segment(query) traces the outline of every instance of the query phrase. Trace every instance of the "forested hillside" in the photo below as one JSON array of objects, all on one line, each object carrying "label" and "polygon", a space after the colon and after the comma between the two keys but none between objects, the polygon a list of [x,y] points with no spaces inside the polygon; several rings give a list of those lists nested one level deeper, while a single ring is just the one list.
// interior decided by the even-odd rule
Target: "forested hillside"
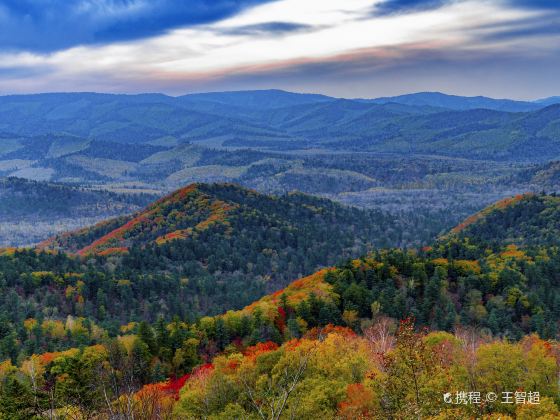
[{"label": "forested hillside", "polygon": [[[331,260],[331,253],[326,248],[337,243],[350,250],[354,245],[361,250],[370,241],[380,246],[385,246],[395,240],[390,236],[399,234],[390,218],[379,212],[364,211],[339,205],[327,200],[296,193],[276,197],[268,196],[230,184],[192,184],[157,201],[142,211],[128,217],[105,221],[95,226],[72,233],[66,233],[42,244],[42,248],[76,252],[83,255],[94,253],[127,252],[130,248],[143,249],[159,245],[159,253],[165,253],[161,248],[168,247],[176,248],[171,253],[184,254],[180,247],[190,247],[186,243],[204,243],[223,256],[220,260],[237,255],[248,257],[250,242],[258,243],[255,251],[260,252],[266,247],[280,254],[284,248],[303,249],[310,255],[322,256],[326,261]],[[231,243],[226,250],[217,245],[219,241]],[[208,252],[194,252],[208,257]],[[335,254],[341,253],[342,248],[337,248]]]},{"label": "forested hillside", "polygon": [[[560,295],[557,273],[560,269],[558,211],[560,203],[556,197],[530,194],[499,202],[470,218],[429,247],[418,250],[380,249],[298,280],[242,309],[214,316],[197,317],[188,312],[190,293],[201,294],[202,282],[192,291],[193,277],[181,277],[146,264],[141,275],[135,275],[137,260],[90,255],[86,258],[34,251],[5,251],[0,258],[1,312],[0,350],[5,361],[0,365],[0,412],[12,419],[18,412],[29,418],[53,407],[60,413],[74,411],[83,415],[122,413],[130,409],[140,417],[156,412],[165,418],[289,418],[292,414],[300,417],[383,418],[465,418],[491,414],[521,418],[555,418],[559,415],[558,384]],[[517,392],[524,401],[509,405],[487,399],[490,392]],[[231,186],[201,187],[203,192],[225,190],[232,198],[250,193]],[[481,403],[462,404],[458,392],[481,392]],[[239,297],[232,293],[227,295],[229,307],[239,304]],[[444,402],[443,394],[450,392],[454,401]],[[118,319],[111,311],[129,316]]]},{"label": "forested hillside", "polygon": [[549,196],[534,194],[525,194],[502,200],[478,213],[474,214],[452,230],[452,234],[462,240],[467,240],[471,243],[475,243],[480,247],[487,245],[495,248],[505,245],[523,246],[528,245],[541,245],[554,246],[560,244],[560,198],[555,195]]},{"label": "forested hillside", "polygon": [[[92,227],[57,237],[41,245],[47,252],[8,249],[0,259],[5,305],[14,305],[5,314],[12,323],[19,324],[27,318],[52,313],[63,320],[67,315],[82,316],[113,330],[130,321],[156,321],[160,316],[169,321],[175,316],[187,319],[240,307],[300,276],[311,273],[320,267],[362,254],[374,246],[384,247],[398,239],[397,235],[408,229],[414,230],[414,218],[400,226],[384,213],[345,207],[330,201],[297,193],[281,196],[268,196],[232,185],[214,185],[194,184],[159,200],[135,215],[106,221]],[[68,256],[59,250],[68,250],[78,256]]]}]

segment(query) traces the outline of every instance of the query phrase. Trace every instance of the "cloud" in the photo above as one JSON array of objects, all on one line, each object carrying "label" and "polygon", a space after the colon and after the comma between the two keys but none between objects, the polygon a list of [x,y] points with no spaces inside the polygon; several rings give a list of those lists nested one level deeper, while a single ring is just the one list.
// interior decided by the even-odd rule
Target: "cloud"
[{"label": "cloud", "polygon": [[[411,13],[428,10],[436,9],[453,3],[457,3],[466,0],[384,0],[374,5],[372,15],[377,16],[406,13]],[[560,0],[492,0],[500,4],[529,9],[547,9],[551,10],[556,9],[560,10]]]},{"label": "cloud", "polygon": [[45,52],[57,51],[78,45],[95,44],[104,44],[116,41],[131,40],[155,36],[175,28],[215,22],[236,14],[248,7],[268,2],[272,0],[3,0],[0,4],[0,49]]},{"label": "cloud", "polygon": [[[526,96],[537,80],[542,91],[546,80],[550,93],[539,96],[549,96],[560,87],[560,80],[549,76],[558,68],[558,37],[555,28],[556,14],[547,9],[525,7],[513,0],[451,0],[443,3],[384,0],[278,0],[243,8],[224,19],[195,25],[187,24],[150,37],[92,45],[83,45],[53,52],[31,51],[2,52],[0,45],[0,92],[74,91],[133,92],[160,91],[171,94],[180,94],[190,91],[269,88],[306,91],[313,90],[346,97],[388,95],[414,90],[445,90],[458,93],[504,96]],[[145,16],[152,2],[92,0],[82,4],[74,13],[85,13],[89,16],[121,16],[108,21],[114,22],[126,16],[132,22],[135,15]],[[493,77],[484,77],[484,71],[492,71]],[[388,13],[371,13],[376,8]],[[0,8],[0,22],[5,15]],[[165,0],[152,0],[160,5]],[[505,73],[499,78],[498,68]],[[44,4],[50,0],[34,0]],[[216,0],[214,6],[225,0]]]},{"label": "cloud", "polygon": [[379,16],[403,13],[409,13],[440,8],[445,5],[452,2],[454,0],[385,0],[374,6],[372,14],[375,16]]},{"label": "cloud", "polygon": [[539,37],[554,38],[560,36],[560,12],[552,12],[543,17],[541,16],[531,18],[516,20],[499,25],[494,25],[490,27],[485,27],[473,28],[473,30],[479,30],[482,32],[480,39],[488,41],[527,41],[534,37]]},{"label": "cloud", "polygon": [[46,66],[37,66],[33,67],[27,66],[7,66],[5,67],[0,67],[0,78],[5,79],[15,79],[37,77],[43,77],[54,70]]},{"label": "cloud", "polygon": [[556,9],[560,10],[560,1],[556,0],[503,0],[507,3],[513,6],[516,6],[533,9],[547,9],[551,10]]},{"label": "cloud", "polygon": [[264,23],[256,24],[222,29],[220,33],[228,35],[242,35],[246,36],[263,35],[274,35],[283,34],[301,31],[308,31],[314,29],[312,25],[290,22],[266,22]]}]

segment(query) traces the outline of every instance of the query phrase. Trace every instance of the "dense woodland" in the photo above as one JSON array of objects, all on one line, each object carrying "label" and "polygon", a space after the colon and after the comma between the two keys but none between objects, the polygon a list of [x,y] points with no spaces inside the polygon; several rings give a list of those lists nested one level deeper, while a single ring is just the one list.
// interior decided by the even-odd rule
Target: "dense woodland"
[{"label": "dense woodland", "polygon": [[[6,418],[41,418],[52,412],[61,418],[91,418],[98,414],[105,418],[270,418],[461,418],[491,414],[525,419],[558,417],[558,390],[560,294],[560,252],[558,246],[560,197],[528,194],[499,202],[470,218],[426,248],[375,250],[358,259],[351,259],[294,282],[237,311],[202,317],[192,302],[215,292],[216,287],[163,269],[150,259],[156,245],[132,247],[125,254],[105,255],[90,253],[75,256],[57,252],[5,250],[0,258],[0,361],[0,413]],[[486,401],[479,403],[444,403],[443,393],[470,392],[523,392],[524,403],[510,405]],[[224,307],[240,308],[233,281],[222,296]],[[232,186],[211,186],[236,197],[244,191]]]},{"label": "dense woodland", "polygon": [[[350,256],[362,254],[373,244],[384,246],[391,240],[389,227],[393,222],[381,213],[346,208],[329,201],[298,194],[275,198],[265,196],[230,185],[197,186],[178,191],[133,217],[116,219],[73,234],[61,236],[43,244],[44,248],[64,248],[84,255],[80,258],[62,253],[40,252],[21,250],[6,250],[0,260],[0,278],[2,282],[2,307],[10,308],[3,314],[11,325],[21,325],[28,318],[66,320],[67,316],[82,317],[115,334],[124,323],[141,321],[156,322],[160,317],[169,322],[176,316],[183,320],[193,321],[202,315],[215,314],[244,306],[267,292],[286,285],[290,280],[311,273],[326,261],[332,264]],[[52,339],[47,335],[38,347],[26,348],[28,353],[57,350],[69,345],[65,340]],[[127,226],[128,231],[117,230],[121,226]],[[142,221],[138,226],[130,221]]]}]

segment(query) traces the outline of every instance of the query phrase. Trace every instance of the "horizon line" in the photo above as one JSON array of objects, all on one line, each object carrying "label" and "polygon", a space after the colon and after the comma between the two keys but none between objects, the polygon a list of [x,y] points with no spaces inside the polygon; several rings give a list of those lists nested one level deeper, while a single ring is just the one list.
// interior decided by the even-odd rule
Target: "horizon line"
[{"label": "horizon line", "polygon": [[435,90],[433,91],[414,91],[406,93],[401,93],[393,95],[387,95],[371,97],[352,97],[334,96],[319,92],[288,90],[277,88],[267,88],[263,89],[243,89],[221,90],[195,91],[174,95],[162,92],[139,92],[79,91],[47,91],[27,93],[0,93],[0,98],[24,96],[47,95],[65,95],[86,94],[103,95],[126,96],[158,95],[170,98],[178,98],[190,96],[209,94],[247,93],[262,92],[279,92],[300,95],[309,95],[322,96],[326,98],[335,99],[360,101],[361,100],[376,100],[423,94],[438,94],[451,97],[468,98],[485,98],[499,101],[504,100],[518,102],[532,103],[560,96],[554,94],[544,97],[539,97],[532,99],[520,99],[508,97],[495,97],[483,95],[464,95]]}]

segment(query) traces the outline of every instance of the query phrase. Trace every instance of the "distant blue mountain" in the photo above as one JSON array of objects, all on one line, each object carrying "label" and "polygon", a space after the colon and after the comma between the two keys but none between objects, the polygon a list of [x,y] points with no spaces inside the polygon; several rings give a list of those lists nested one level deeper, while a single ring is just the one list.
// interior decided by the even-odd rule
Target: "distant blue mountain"
[{"label": "distant blue mountain", "polygon": [[534,102],[542,106],[554,105],[555,104],[560,104],[560,96],[554,96],[550,97],[537,100]]},{"label": "distant blue mountain", "polygon": [[[555,96],[534,101],[522,101],[507,99],[498,99],[482,96],[470,97],[446,94],[439,92],[419,92],[397,96],[366,99],[353,99],[354,102],[381,104],[398,104],[416,107],[417,111],[424,107],[423,112],[433,112],[438,109],[459,110],[485,109],[508,112],[527,112],[537,110],[552,104],[560,103],[560,96]],[[185,95],[178,98],[183,104],[196,104],[201,107],[205,103],[220,104],[240,108],[258,110],[266,110],[337,101],[342,99],[319,94],[306,94],[289,92],[275,89],[268,90],[258,90],[202,93]]]},{"label": "distant blue mountain", "polygon": [[178,98],[184,102],[196,103],[199,102],[212,102],[239,107],[245,107],[257,109],[269,109],[313,103],[329,102],[335,100],[335,98],[318,94],[308,94],[294,93],[281,90],[272,89],[270,90],[233,91],[227,92],[215,92],[192,94],[182,96]]},{"label": "distant blue mountain", "polygon": [[64,132],[75,136],[122,143],[139,143],[157,140],[161,138],[171,136],[177,139],[200,138],[229,134],[246,136],[257,133],[261,135],[280,135],[250,121],[236,119],[232,113],[210,112],[199,108],[196,103],[186,104],[181,99],[161,94],[124,95],[91,93],[51,93],[45,94],[0,96],[0,131],[23,136],[32,136]]},{"label": "distant blue mountain", "polygon": [[[137,164],[166,148],[177,147],[189,142],[212,147],[245,148],[260,148],[277,151],[328,148],[340,151],[362,151],[396,153],[418,153],[488,159],[530,160],[541,161],[560,157],[560,105],[545,106],[555,98],[544,99],[538,102],[527,102],[481,97],[465,97],[435,93],[418,93],[387,98],[353,100],[333,98],[324,95],[291,93],[279,90],[261,90],[194,94],[176,97],[159,94],[119,95],[88,93],[64,93],[0,96],[0,160],[38,161],[44,158],[56,160],[74,154],[71,163],[84,165],[88,161],[87,171],[101,159],[112,159]],[[165,157],[160,154],[150,160],[151,170],[156,171],[156,163]],[[129,144],[135,144],[136,150],[131,153]]]},{"label": "distant blue mountain", "polygon": [[455,110],[468,110],[481,108],[486,109],[509,112],[524,112],[536,110],[547,105],[531,102],[510,100],[508,99],[495,99],[483,96],[469,97],[450,95],[438,92],[421,92],[391,97],[384,97],[373,99],[366,99],[361,101],[380,104],[397,103],[413,106],[426,106],[444,108]]}]

